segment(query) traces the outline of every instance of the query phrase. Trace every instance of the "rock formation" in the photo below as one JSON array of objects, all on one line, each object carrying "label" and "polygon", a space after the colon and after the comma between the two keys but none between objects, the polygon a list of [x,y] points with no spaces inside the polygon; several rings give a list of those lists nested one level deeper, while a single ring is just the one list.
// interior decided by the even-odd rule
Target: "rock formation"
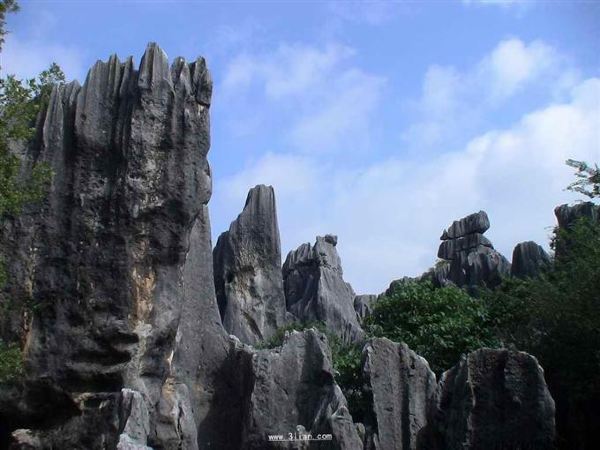
[{"label": "rock formation", "polygon": [[317,237],[314,247],[307,243],[303,244],[297,249],[289,253],[283,266],[284,287],[287,309],[299,319],[306,322],[321,321],[333,332],[345,340],[350,341],[356,340],[362,336],[362,331],[358,322],[353,306],[355,294],[350,285],[343,280],[343,273],[339,256],[335,247],[337,243],[337,236],[327,235],[323,237]]},{"label": "rock formation", "polygon": [[249,348],[237,348],[241,358],[247,363],[241,365],[242,383],[245,387],[246,398],[243,415],[244,419],[241,449],[297,448],[298,442],[270,443],[267,439],[267,435],[282,435],[288,440],[288,433],[310,435],[316,438],[318,434],[332,434],[332,441],[310,443],[310,448],[329,448],[355,450],[362,450],[362,443],[348,410],[346,401],[335,381],[328,344],[324,335],[314,330],[308,330],[303,332],[291,332],[286,338],[282,346],[276,349],[255,351]]},{"label": "rock formation", "polygon": [[546,386],[542,369],[535,358],[525,353],[505,350],[481,349],[467,355],[454,367],[443,374],[440,380],[429,423],[434,440],[433,448],[438,450],[479,449],[552,449],[555,432],[554,415],[555,411],[554,402]]},{"label": "rock formation", "polygon": [[501,277],[510,274],[510,264],[505,257],[495,250],[491,242],[483,235],[490,225],[488,217],[484,211],[480,211],[453,222],[451,226],[443,232],[441,238],[442,242],[438,251],[438,257],[444,261],[434,269],[433,276],[434,283],[439,286],[444,286],[451,283],[460,287],[474,287],[481,286],[494,287],[501,281]]},{"label": "rock formation", "polygon": [[384,338],[375,338],[366,343],[363,352],[363,377],[369,402],[365,416],[366,439],[365,448],[385,450],[414,450],[423,448],[423,429],[427,424],[428,406],[436,391],[436,377],[425,360],[409,349],[406,344],[399,344]]},{"label": "rock formation", "polygon": [[563,204],[555,208],[554,212],[558,222],[558,226],[563,229],[572,226],[577,219],[586,218],[594,222],[600,221],[600,205],[597,205],[591,202],[582,202],[574,205]]},{"label": "rock formation", "polygon": [[542,247],[532,241],[528,241],[517,244],[513,251],[511,269],[511,275],[519,278],[534,277],[540,274],[541,270],[549,265],[551,262],[550,256],[546,253]]},{"label": "rock formation", "polygon": [[360,322],[372,314],[373,305],[377,299],[377,295],[362,294],[364,295],[357,295],[354,300],[354,308]]},{"label": "rock formation", "polygon": [[[28,151],[33,165],[44,161],[53,169],[54,177],[44,204],[8,224],[1,247],[15,256],[2,302],[11,302],[12,313],[2,319],[2,338],[23,341],[28,376],[16,405],[1,401],[0,417],[11,428],[36,428],[20,436],[43,436],[47,448],[116,448],[120,431],[125,430],[124,442],[131,440],[166,449],[217,446],[227,439],[220,416],[228,414],[228,404],[217,405],[211,400],[223,379],[217,372],[227,353],[227,337],[221,326],[214,294],[210,232],[207,204],[211,195],[210,171],[206,157],[209,147],[209,112],[212,82],[203,57],[190,64],[178,57],[169,68],[167,56],[156,44],[149,44],[137,71],[130,57],[122,62],[115,56],[92,67],[83,86],[75,82],[53,88],[48,108],[38,119],[37,138]],[[127,415],[135,414],[145,418],[148,412],[148,422],[131,434]]]},{"label": "rock formation", "polygon": [[[566,230],[571,229],[576,222],[580,219],[586,219],[594,223],[600,223],[600,205],[597,205],[591,202],[582,202],[574,205],[563,204],[555,208],[554,212],[557,219],[559,229]],[[559,240],[555,248],[555,258],[560,259],[563,255],[568,254],[569,246],[569,238]]]},{"label": "rock formation", "polygon": [[271,336],[277,328],[284,326],[286,313],[281,266],[281,252],[274,189],[260,184],[249,191],[243,211],[231,225],[229,230],[220,235],[213,253],[216,295],[224,327],[231,334],[236,335],[243,343],[254,344]]}]

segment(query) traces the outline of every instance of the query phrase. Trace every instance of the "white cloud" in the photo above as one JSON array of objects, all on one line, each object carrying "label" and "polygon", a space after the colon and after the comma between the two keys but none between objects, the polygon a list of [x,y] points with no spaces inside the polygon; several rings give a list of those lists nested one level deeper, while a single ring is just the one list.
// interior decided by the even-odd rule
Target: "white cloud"
[{"label": "white cloud", "polygon": [[234,95],[241,89],[246,89],[253,83],[257,83],[268,98],[277,100],[288,97],[306,94],[308,90],[317,84],[325,77],[329,75],[338,64],[353,55],[354,51],[348,47],[339,45],[331,44],[322,49],[301,45],[281,44],[274,52],[260,55],[242,54],[232,60],[226,71],[223,83],[224,95]]},{"label": "white cloud", "polygon": [[267,121],[256,112],[269,108],[288,132],[286,136],[287,144],[302,152],[335,152],[341,150],[366,148],[371,132],[375,127],[372,118],[385,87],[385,78],[371,74],[352,64],[355,51],[349,47],[333,43],[321,47],[293,44],[281,44],[274,51],[260,54],[240,54],[228,64],[220,91],[227,102],[242,102],[245,97],[253,97],[246,117],[237,117],[231,120],[230,128],[237,131],[243,123],[245,133],[249,132],[248,127],[259,127]]},{"label": "white cloud", "polygon": [[82,54],[75,46],[66,46],[42,40],[21,40],[17,35],[9,34],[0,54],[0,66],[4,74],[11,74],[15,75],[19,78],[32,78],[38,75],[42,71],[48,68],[52,62],[56,62],[62,68],[68,79],[77,79],[82,80],[85,75],[85,71]]},{"label": "white cloud", "polygon": [[451,66],[432,65],[428,69],[423,82],[421,97],[412,106],[419,118],[403,135],[405,142],[416,147],[429,147],[447,141],[462,132],[469,132],[475,130],[477,125],[489,115],[531,88],[547,91],[556,97],[561,97],[580,80],[577,71],[570,67],[566,59],[550,46],[541,41],[524,42],[516,38],[509,38],[502,41],[487,55],[471,67],[461,71]]},{"label": "white cloud", "polygon": [[547,244],[548,227],[554,224],[553,209],[557,204],[574,199],[573,195],[563,190],[573,177],[572,170],[563,163],[568,158],[596,161],[600,160],[600,79],[594,78],[580,83],[571,89],[568,102],[550,104],[529,113],[508,127],[483,133],[469,140],[460,151],[438,155],[421,163],[397,157],[375,163],[363,169],[349,170],[325,165],[314,155],[304,157],[268,155],[252,167],[225,181],[242,201],[248,187],[259,182],[274,183],[277,194],[283,251],[289,251],[302,242],[313,241],[316,234],[334,233],[339,235],[339,248],[347,280],[361,293],[382,291],[391,280],[406,275],[417,275],[434,263],[441,231],[455,219],[480,209],[487,210],[492,226],[488,234],[498,249],[510,259],[513,246],[522,240],[535,240],[541,244]]},{"label": "white cloud", "polygon": [[342,73],[336,80],[329,93],[323,96],[325,100],[321,106],[316,108],[310,108],[297,122],[292,129],[290,137],[292,141],[297,147],[308,151],[333,149],[342,146],[349,147],[357,144],[357,140],[362,140],[361,146],[366,147],[368,143],[370,120],[379,103],[384,83],[383,79],[363,72],[359,70],[353,69]]},{"label": "white cloud", "polygon": [[533,41],[528,45],[516,38],[512,38],[503,41],[494,49],[492,53],[481,62],[478,72],[475,76],[479,80],[489,80],[490,86],[490,99],[496,101],[511,97],[527,84],[536,80],[553,71],[559,65],[560,57],[553,48],[540,41]]}]

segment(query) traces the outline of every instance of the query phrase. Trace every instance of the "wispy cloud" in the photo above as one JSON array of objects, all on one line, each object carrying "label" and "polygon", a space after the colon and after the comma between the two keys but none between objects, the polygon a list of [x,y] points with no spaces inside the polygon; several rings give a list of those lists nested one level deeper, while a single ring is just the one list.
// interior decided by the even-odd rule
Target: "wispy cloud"
[{"label": "wispy cloud", "polygon": [[470,68],[463,70],[450,66],[433,65],[429,67],[423,81],[421,98],[412,106],[419,118],[404,134],[405,142],[416,146],[430,147],[451,139],[461,132],[475,130],[477,125],[489,115],[530,88],[534,90],[545,90],[553,94],[561,94],[568,91],[578,80],[578,73],[569,66],[567,60],[552,47],[541,41],[524,42],[516,38],[510,38],[502,41],[487,55]]},{"label": "wispy cloud", "polygon": [[279,113],[278,119],[284,122],[287,144],[302,152],[335,152],[349,146],[355,148],[368,142],[369,130],[372,125],[372,114],[379,103],[385,84],[385,79],[367,72],[353,64],[354,50],[348,46],[332,43],[321,47],[293,44],[281,44],[274,51],[258,54],[241,54],[232,59],[227,68],[221,88],[222,96],[229,101],[238,101],[245,96],[254,95],[254,111],[250,111],[249,117],[233,121],[233,126],[239,128],[239,122],[252,126],[260,126],[261,122],[256,120],[255,111],[263,105]]}]

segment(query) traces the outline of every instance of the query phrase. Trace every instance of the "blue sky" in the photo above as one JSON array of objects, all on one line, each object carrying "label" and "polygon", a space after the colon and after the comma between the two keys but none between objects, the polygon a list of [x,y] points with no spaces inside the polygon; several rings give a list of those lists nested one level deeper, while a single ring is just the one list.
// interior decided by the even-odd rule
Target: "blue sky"
[{"label": "blue sky", "polygon": [[206,56],[215,84],[212,108],[212,145],[209,157],[214,174],[213,195],[210,206],[214,240],[240,212],[248,189],[258,183],[272,184],[276,190],[283,254],[322,233],[336,233],[346,278],[359,293],[380,293],[392,279],[420,274],[435,262],[441,231],[455,219],[483,208],[491,219],[490,239],[509,259],[515,243],[530,239],[547,246],[554,206],[579,198],[562,190],[574,177],[563,161],[568,158],[600,162],[600,1],[383,1],[260,1],[21,1],[22,11],[8,18],[9,34],[0,60],[1,70],[24,77],[35,75],[53,61],[60,63],[69,78],[84,81],[88,66],[116,52],[122,58],[132,54],[138,63],[148,41],[157,41],[171,58]]}]

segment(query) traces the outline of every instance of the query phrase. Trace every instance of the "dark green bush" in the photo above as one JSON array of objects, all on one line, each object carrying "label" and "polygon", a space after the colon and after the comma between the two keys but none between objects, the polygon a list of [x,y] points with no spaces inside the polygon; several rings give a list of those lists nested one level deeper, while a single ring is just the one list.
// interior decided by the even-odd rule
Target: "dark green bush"
[{"label": "dark green bush", "polygon": [[4,341],[0,340],[0,383],[8,383],[17,379],[23,374],[23,361],[22,352],[18,344],[13,343],[7,344]]},{"label": "dark green bush", "polygon": [[487,310],[483,301],[469,296],[464,290],[454,287],[435,288],[429,280],[418,281],[410,280],[401,280],[393,285],[374,305],[373,312],[365,321],[365,328],[369,335],[388,338],[397,342],[404,342],[413,350],[427,359],[432,369],[438,374],[454,365],[459,359],[461,354],[486,346],[496,346],[498,343],[489,329]]}]

